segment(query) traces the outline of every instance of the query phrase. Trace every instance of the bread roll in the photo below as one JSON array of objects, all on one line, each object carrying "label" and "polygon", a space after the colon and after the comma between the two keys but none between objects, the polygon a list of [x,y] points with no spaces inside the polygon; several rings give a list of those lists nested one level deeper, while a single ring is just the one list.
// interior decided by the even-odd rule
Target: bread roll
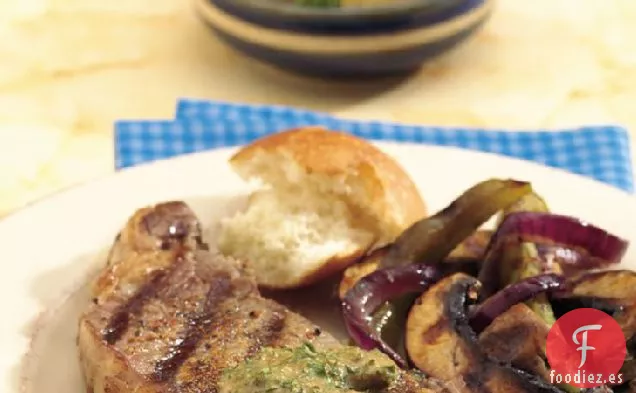
[{"label": "bread roll", "polygon": [[259,179],[264,186],[250,197],[246,210],[222,222],[218,245],[222,253],[247,260],[255,272],[260,285],[273,289],[290,289],[310,284],[345,268],[369,251],[391,242],[406,228],[426,215],[426,206],[413,182],[396,161],[366,141],[346,133],[327,130],[321,127],[306,127],[278,133],[262,138],[240,149],[230,160],[233,169],[245,180]]}]

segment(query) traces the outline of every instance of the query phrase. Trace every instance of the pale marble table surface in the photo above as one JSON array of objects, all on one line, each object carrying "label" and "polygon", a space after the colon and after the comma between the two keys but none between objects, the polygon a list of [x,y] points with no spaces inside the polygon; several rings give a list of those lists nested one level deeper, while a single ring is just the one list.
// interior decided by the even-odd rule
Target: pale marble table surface
[{"label": "pale marble table surface", "polygon": [[60,189],[113,171],[112,122],[118,118],[171,117],[176,97],[201,97],[245,102],[290,104],[357,118],[371,118],[428,124],[530,128],[572,126],[594,123],[619,123],[636,132],[636,0],[499,0],[495,13],[484,30],[460,49],[429,64],[418,75],[402,81],[349,84],[323,82],[289,75],[254,63],[226,48],[200,25],[186,0],[1,0],[0,5],[0,167],[0,216]]}]

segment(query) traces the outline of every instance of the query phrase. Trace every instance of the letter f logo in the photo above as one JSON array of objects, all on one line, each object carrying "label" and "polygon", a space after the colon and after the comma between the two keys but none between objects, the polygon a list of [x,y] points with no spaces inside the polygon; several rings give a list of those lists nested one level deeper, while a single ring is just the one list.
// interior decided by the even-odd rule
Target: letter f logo
[{"label": "letter f logo", "polygon": [[[580,308],[568,312],[558,318],[548,333],[546,341],[546,356],[551,370],[555,370],[555,375],[563,376],[563,382],[578,388],[595,388],[603,385],[598,381],[616,379],[625,361],[627,354],[625,336],[621,327],[618,322],[605,312],[591,308]],[[569,374],[571,382],[565,379]]]},{"label": "letter f logo", "polygon": [[[591,330],[601,330],[602,326],[599,324],[594,325],[588,325],[582,326],[574,331],[572,335],[572,339],[575,344],[580,345],[577,349],[577,351],[581,351],[581,362],[578,367],[579,369],[585,364],[586,360],[587,350],[595,350],[596,348],[587,345],[588,331]],[[578,341],[577,336],[580,333],[582,333],[582,338],[581,342]]]}]

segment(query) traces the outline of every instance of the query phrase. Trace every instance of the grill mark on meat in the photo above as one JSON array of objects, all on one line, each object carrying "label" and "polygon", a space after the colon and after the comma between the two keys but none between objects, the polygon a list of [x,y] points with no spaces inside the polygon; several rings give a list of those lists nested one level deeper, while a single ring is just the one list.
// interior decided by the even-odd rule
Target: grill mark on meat
[{"label": "grill mark on meat", "polygon": [[249,358],[255,355],[262,347],[275,346],[282,333],[286,323],[287,313],[275,311],[271,313],[270,317],[265,321],[262,324],[258,330],[252,335],[251,340],[252,344],[248,348],[244,357]]},{"label": "grill mark on meat", "polygon": [[168,285],[170,277],[177,269],[180,260],[184,257],[180,254],[175,257],[177,259],[177,263],[171,265],[170,268],[154,271],[150,273],[149,278],[135,294],[128,301],[121,304],[115,312],[102,333],[102,338],[110,345],[115,344],[123,335],[128,329],[130,318],[141,311],[146,301],[154,296],[160,291],[163,286]]},{"label": "grill mark on meat", "polygon": [[[104,282],[96,281],[94,296],[98,301],[91,304],[81,318],[78,345],[87,384],[87,392],[108,393],[146,392],[151,393],[219,393],[219,380],[224,371],[238,365],[248,356],[267,346],[283,346],[296,347],[309,339],[319,350],[341,345],[327,332],[321,332],[309,321],[273,301],[261,296],[251,273],[242,262],[224,258],[220,254],[207,252],[201,236],[198,220],[183,202],[170,202],[139,210],[129,221],[111,249],[108,263],[102,275],[111,278]],[[386,393],[430,393],[424,381],[404,373]],[[135,283],[137,290],[130,296],[117,282]],[[434,392],[446,392],[435,387]]]},{"label": "grill mark on meat", "polygon": [[231,281],[226,278],[221,278],[210,283],[210,288],[206,296],[206,300],[202,311],[199,315],[189,320],[187,328],[180,342],[169,350],[169,352],[160,360],[155,365],[154,369],[153,380],[160,382],[172,378],[180,366],[189,356],[199,343],[203,337],[205,332],[212,324],[218,306],[233,294]]}]

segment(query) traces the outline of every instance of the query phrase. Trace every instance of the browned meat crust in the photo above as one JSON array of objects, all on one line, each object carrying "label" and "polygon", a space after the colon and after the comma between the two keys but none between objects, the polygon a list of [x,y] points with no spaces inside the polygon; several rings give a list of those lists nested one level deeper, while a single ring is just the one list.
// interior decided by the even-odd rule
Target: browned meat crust
[{"label": "browned meat crust", "polygon": [[[107,265],[94,284],[92,303],[81,317],[78,341],[80,356],[88,393],[215,393],[220,372],[254,354],[263,346],[295,346],[310,340],[318,349],[338,345],[334,339],[307,320],[273,301],[261,297],[251,274],[239,263],[209,252],[202,241],[199,221],[183,202],[170,202],[137,211],[118,236],[112,248]],[[391,388],[390,392],[403,393],[428,391],[415,379],[405,373],[400,383]]]}]

